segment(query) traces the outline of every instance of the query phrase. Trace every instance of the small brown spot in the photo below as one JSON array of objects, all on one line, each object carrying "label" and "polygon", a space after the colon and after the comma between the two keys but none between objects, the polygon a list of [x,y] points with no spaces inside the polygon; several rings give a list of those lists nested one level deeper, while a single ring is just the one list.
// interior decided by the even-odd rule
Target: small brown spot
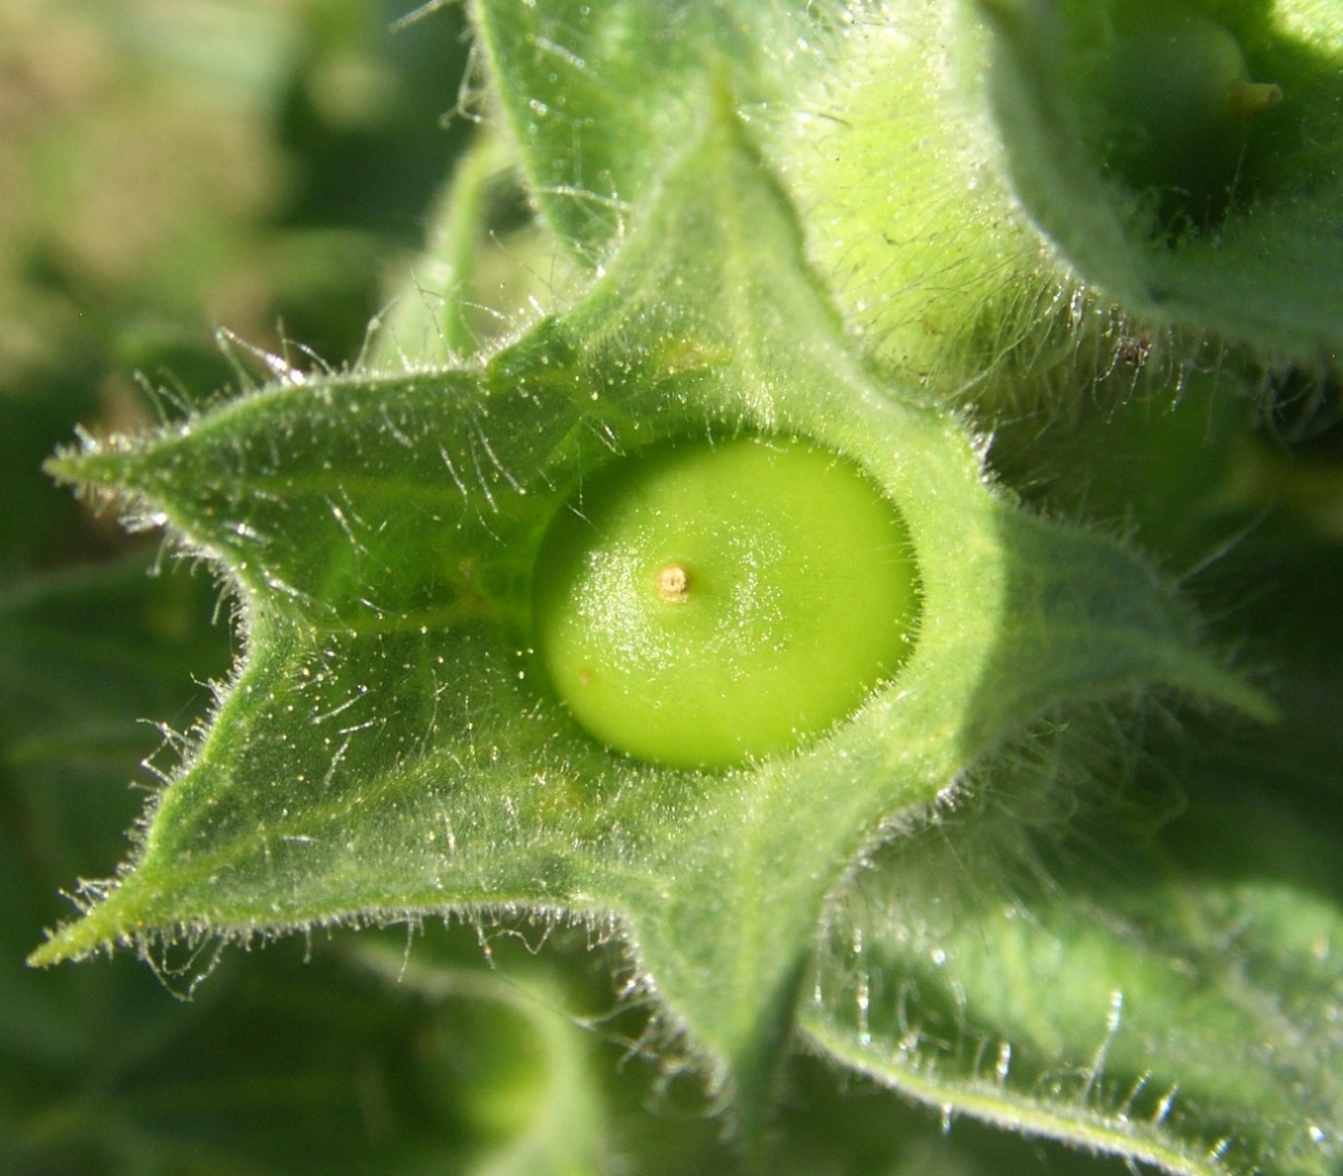
[{"label": "small brown spot", "polygon": [[688,599],[689,581],[688,571],[681,564],[673,562],[666,565],[659,570],[656,581],[658,595],[665,603],[683,603]]},{"label": "small brown spot", "polygon": [[582,666],[578,672],[578,678],[581,684],[586,685],[591,684],[593,677],[593,673],[590,667],[586,666]]}]

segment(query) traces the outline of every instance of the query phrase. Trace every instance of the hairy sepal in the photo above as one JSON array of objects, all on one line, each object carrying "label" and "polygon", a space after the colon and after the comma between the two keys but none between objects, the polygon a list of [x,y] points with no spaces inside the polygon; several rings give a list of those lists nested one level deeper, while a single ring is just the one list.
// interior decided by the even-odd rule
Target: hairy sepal
[{"label": "hairy sepal", "polygon": [[733,93],[744,109],[761,110],[786,99],[803,75],[828,68],[827,44],[844,22],[843,6],[835,0],[792,0],[768,4],[736,0],[687,5],[646,4],[643,0],[608,0],[600,5],[571,0],[542,4],[519,0],[477,0],[471,7],[478,49],[543,217],[555,234],[580,262],[596,270],[619,246],[699,125],[704,94],[720,87]]},{"label": "hairy sepal", "polygon": [[[974,443],[954,417],[874,378],[852,350],[804,262],[793,210],[723,100],[702,107],[698,132],[616,262],[579,305],[477,366],[394,375],[354,374],[275,386],[147,439],[103,444],[53,463],[57,476],[131,497],[224,569],[242,596],[249,627],[246,658],[191,762],[164,792],[130,870],[78,921],[60,930],[32,958],[44,964],[188,928],[244,938],[325,923],[496,907],[600,913],[618,919],[671,1021],[684,1026],[718,1079],[732,1082],[747,1121],[763,1108],[828,895],[881,834],[926,811],[965,771],[1058,697],[1101,696],[1159,681],[1255,709],[1259,698],[1196,649],[1189,623],[1160,580],[1119,546],[1028,518],[985,485]],[[920,628],[911,658],[855,715],[806,749],[715,774],[662,769],[613,754],[580,732],[541,678],[528,634],[531,566],[545,527],[592,469],[669,437],[796,436],[854,461],[888,494],[908,526],[923,595]]]}]

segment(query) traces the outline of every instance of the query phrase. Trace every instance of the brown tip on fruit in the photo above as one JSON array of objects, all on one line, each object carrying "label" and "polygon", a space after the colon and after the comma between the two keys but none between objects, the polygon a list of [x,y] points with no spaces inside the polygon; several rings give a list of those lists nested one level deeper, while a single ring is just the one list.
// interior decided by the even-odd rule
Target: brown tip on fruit
[{"label": "brown tip on fruit", "polygon": [[687,570],[680,564],[674,562],[666,565],[659,570],[656,581],[658,595],[665,603],[684,603],[688,597],[689,577]]},{"label": "brown tip on fruit", "polygon": [[1283,97],[1283,91],[1277,84],[1265,83],[1253,83],[1238,79],[1232,84],[1227,93],[1227,102],[1229,111],[1234,118],[1247,121],[1279,104]]}]

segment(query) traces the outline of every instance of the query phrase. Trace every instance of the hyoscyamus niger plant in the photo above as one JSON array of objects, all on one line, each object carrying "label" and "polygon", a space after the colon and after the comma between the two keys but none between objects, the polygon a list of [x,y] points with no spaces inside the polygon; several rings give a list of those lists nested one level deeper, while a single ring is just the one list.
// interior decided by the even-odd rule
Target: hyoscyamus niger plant
[{"label": "hyoscyamus niger plant", "polygon": [[[1339,16],[1315,3],[809,3],[479,2],[471,11],[492,136],[461,164],[453,212],[480,206],[493,159],[513,161],[569,282],[553,311],[474,353],[464,325],[487,244],[473,217],[450,214],[437,253],[444,305],[406,294],[358,369],[295,374],[144,437],[97,439],[51,460],[54,475],[117,501],[217,567],[238,595],[247,650],[190,755],[154,803],[127,871],[85,891],[82,914],[35,952],[37,964],[180,939],[248,940],[326,924],[516,911],[616,928],[666,1038],[680,1034],[749,1161],[767,1168],[781,1062],[799,1044],[931,1105],[1182,1173],[1337,1173],[1343,1149],[1343,920],[1329,893],[1273,877],[1282,844],[1328,861],[1296,816],[1189,803],[1177,819],[1126,787],[1124,714],[1159,714],[1175,698],[1268,723],[1275,707],[1204,640],[1192,610],[1147,556],[1086,520],[1084,488],[1180,557],[1199,538],[1130,491],[1121,465],[1137,444],[1087,450],[1056,482],[1068,524],[1031,509],[985,465],[990,433],[1000,472],[1028,462],[1020,420],[1064,421],[1083,397],[1108,405],[1158,472],[1156,433],[1127,406],[1233,424],[1194,431],[1217,451],[1187,481],[1179,524],[1226,500],[1239,412],[1286,370],[1328,384],[1339,321]],[[1264,831],[1233,880],[1190,865],[1156,831],[1179,820],[1193,843],[1225,837],[1238,816]],[[1038,844],[1107,819],[1127,829],[1093,871]],[[1175,428],[1173,471],[1193,449]]]}]

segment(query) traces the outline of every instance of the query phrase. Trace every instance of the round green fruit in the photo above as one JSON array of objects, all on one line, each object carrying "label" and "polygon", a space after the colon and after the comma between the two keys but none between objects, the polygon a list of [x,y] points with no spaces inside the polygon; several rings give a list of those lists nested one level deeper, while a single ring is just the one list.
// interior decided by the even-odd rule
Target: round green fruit
[{"label": "round green fruit", "polygon": [[894,506],[859,468],[836,455],[790,439],[739,439],[715,444],[698,440],[666,445],[625,459],[589,483],[557,516],[543,542],[535,570],[534,623],[538,651],[556,692],[585,730],[616,751],[670,767],[721,769],[789,750],[845,718],[909,656],[918,612],[917,573],[905,527]]}]

